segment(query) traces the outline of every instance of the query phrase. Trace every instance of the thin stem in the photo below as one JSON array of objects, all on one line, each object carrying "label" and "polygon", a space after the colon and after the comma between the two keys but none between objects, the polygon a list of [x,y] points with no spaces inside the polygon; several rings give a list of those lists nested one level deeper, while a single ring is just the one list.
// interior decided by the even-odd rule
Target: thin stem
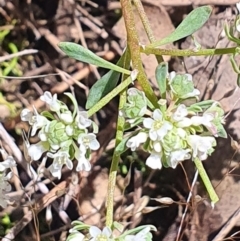
[{"label": "thin stem", "polygon": [[138,71],[138,81],[140,85],[145,93],[147,97],[152,103],[153,105],[157,107],[157,98],[153,91],[151,86],[144,71],[144,70],[141,59],[139,41],[135,25],[133,12],[132,8],[131,1],[127,0],[120,0],[122,8],[123,15],[127,32],[127,36],[128,46],[129,47],[132,61],[133,69],[139,70]]},{"label": "thin stem", "polygon": [[[116,153],[116,148],[123,138],[124,132],[124,128],[125,120],[123,116],[119,115],[118,114],[117,127],[116,136],[115,149],[112,160],[110,171],[108,184],[107,199],[106,206],[107,204],[106,222],[106,226],[110,227],[111,228],[112,227],[113,219],[114,199],[114,192],[116,183],[117,171],[119,163],[120,157],[120,155]],[[120,93],[119,106],[119,111],[121,111],[125,105],[127,97],[126,96],[126,88]],[[130,54],[129,49],[126,49],[126,52],[124,61],[123,66],[126,68],[130,68]],[[122,82],[126,77],[124,74],[122,77]]]},{"label": "thin stem", "polygon": [[207,174],[204,168],[201,160],[197,158],[195,158],[194,161],[196,167],[203,182],[207,190],[213,206],[218,200],[219,202],[219,199],[215,191]]},{"label": "thin stem", "polygon": [[[106,204],[107,204],[106,224],[106,226],[110,227],[111,228],[113,222],[113,218],[114,198],[114,192],[116,183],[117,171],[120,158],[119,154],[115,151],[114,151],[111,165],[109,179],[108,183],[107,200]],[[117,124],[116,141],[115,146],[115,150],[116,150],[116,146],[120,143],[123,138],[123,133],[125,121],[124,117],[119,115],[118,117]],[[126,102],[126,91],[123,91],[120,95],[119,106],[119,110],[121,110]]]},{"label": "thin stem", "polygon": [[179,56],[208,56],[217,55],[230,54],[234,54],[239,51],[238,50],[239,47],[226,48],[212,49],[208,49],[192,50],[186,49],[188,50],[170,49],[165,49],[146,47],[141,47],[141,52],[147,54],[147,55],[151,54],[158,55]]},{"label": "thin stem", "polygon": [[130,75],[127,79],[122,82],[109,93],[104,97],[95,105],[90,109],[88,111],[88,117],[92,116],[95,113],[108,103],[111,100],[127,87],[129,85],[133,82],[133,81]]},{"label": "thin stem", "polygon": [[[143,7],[141,0],[133,0],[134,4],[135,5],[141,20],[144,27],[146,33],[151,44],[152,43],[156,41],[156,40],[153,34],[150,23],[146,14]],[[158,63],[160,63],[164,61],[162,57],[163,56],[156,56]]]}]

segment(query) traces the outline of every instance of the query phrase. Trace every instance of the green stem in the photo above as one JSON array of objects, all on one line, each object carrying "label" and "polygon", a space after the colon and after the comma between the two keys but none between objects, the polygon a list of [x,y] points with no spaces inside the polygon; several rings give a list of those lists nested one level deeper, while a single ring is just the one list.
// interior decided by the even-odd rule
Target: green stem
[{"label": "green stem", "polygon": [[158,101],[156,95],[155,95],[151,86],[144,71],[143,65],[142,65],[140,49],[139,41],[135,25],[134,17],[131,2],[130,0],[120,0],[122,8],[122,12],[124,19],[127,32],[127,36],[128,46],[129,47],[132,61],[133,69],[139,70],[138,71],[138,81],[140,85],[145,93],[147,97],[153,104],[156,108],[158,106],[157,101]]},{"label": "green stem", "polygon": [[[151,43],[156,42],[156,40],[154,36],[151,28],[150,23],[146,14],[143,7],[141,0],[133,0],[134,4],[135,5],[141,20],[144,27],[146,33],[150,42]],[[160,56],[156,56],[158,63],[160,63],[164,61],[161,55]]]},{"label": "green stem", "polygon": [[185,57],[192,56],[205,56],[229,54],[233,54],[238,53],[238,51],[239,47],[226,48],[212,49],[202,49],[194,51],[195,50],[186,49],[188,50],[171,49],[167,49],[153,48],[145,46],[146,47],[141,47],[141,52],[147,54],[147,55],[151,54],[158,55],[179,56],[187,56]]},{"label": "green stem", "polygon": [[219,201],[219,199],[215,191],[207,174],[204,168],[201,160],[197,158],[195,158],[194,161],[196,167],[207,190],[212,203],[213,204],[214,204]]},{"label": "green stem", "polygon": [[104,97],[95,105],[90,109],[88,111],[88,117],[92,116],[95,113],[103,107],[111,100],[127,87],[129,85],[133,82],[133,81],[130,75],[127,79],[122,82],[109,93]]},{"label": "green stem", "polygon": [[[110,227],[111,228],[112,227],[113,219],[114,199],[114,191],[116,183],[117,171],[120,157],[121,156],[117,154],[116,149],[117,145],[121,142],[123,138],[124,130],[125,120],[123,116],[118,115],[117,126],[116,136],[115,149],[113,155],[110,171],[108,184],[107,199],[106,206],[107,204],[106,222],[106,226]],[[123,67],[127,69],[130,68],[130,62],[131,62],[129,49],[126,49],[125,56],[124,54],[125,58],[123,60]],[[119,110],[123,109],[125,105],[127,97],[126,96],[126,90],[125,90],[120,93],[119,106]],[[122,77],[122,81],[127,77],[123,75]]]},{"label": "green stem", "polygon": [[[114,199],[114,191],[116,183],[117,171],[120,158],[120,155],[115,151],[114,151],[111,165],[109,179],[108,183],[107,200],[106,204],[107,206],[106,222],[106,226],[107,226],[111,228],[112,227],[113,219]],[[115,145],[115,149],[116,151],[116,146],[120,143],[123,138],[123,133],[124,129],[125,119],[124,117],[119,115],[118,117],[117,124],[116,141]],[[126,102],[126,91],[123,91],[120,95],[119,106],[119,110],[121,110],[125,104]]]}]

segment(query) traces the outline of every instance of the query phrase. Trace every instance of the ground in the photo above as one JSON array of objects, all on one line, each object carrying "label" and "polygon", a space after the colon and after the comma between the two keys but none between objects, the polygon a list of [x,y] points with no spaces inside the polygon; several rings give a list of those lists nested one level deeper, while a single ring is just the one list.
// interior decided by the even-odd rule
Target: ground
[{"label": "ground", "polygon": [[[94,118],[100,125],[99,140],[102,148],[93,154],[91,162],[95,165],[90,173],[71,173],[66,168],[61,180],[43,178],[48,188],[52,190],[48,193],[31,188],[31,178],[26,173],[27,164],[23,155],[24,146],[20,130],[28,130],[28,126],[20,120],[19,114],[22,109],[34,105],[38,111],[43,110],[44,104],[39,98],[45,90],[57,94],[62,101],[67,101],[63,93],[69,91],[74,91],[80,108],[84,108],[90,88],[106,71],[78,62],[65,56],[57,46],[59,41],[68,41],[80,43],[108,61],[117,62],[126,43],[126,36],[124,22],[121,16],[120,2],[110,1],[36,0],[1,0],[0,5],[0,46],[1,55],[0,60],[2,75],[15,77],[2,78],[0,84],[3,99],[0,98],[0,117],[2,124],[0,134],[3,146],[10,154],[14,155],[19,165],[15,172],[19,174],[19,179],[15,177],[12,183],[13,189],[10,195],[13,201],[12,205],[0,211],[0,217],[9,216],[11,221],[8,228],[6,224],[1,225],[1,237],[5,236],[6,229],[15,226],[11,238],[15,240],[37,240],[35,218],[38,212],[39,227],[41,240],[65,240],[71,222],[79,217],[85,222],[92,225],[104,226],[104,218],[107,183],[116,125],[118,99],[115,99],[102,109]],[[221,240],[240,230],[239,203],[240,196],[239,175],[239,154],[232,148],[230,135],[234,140],[240,139],[239,92],[237,85],[237,75],[233,70],[229,60],[229,56],[176,58],[164,56],[164,60],[169,62],[170,70],[192,73],[196,86],[202,91],[201,99],[212,99],[220,101],[226,113],[226,126],[229,136],[227,140],[219,139],[217,151],[204,164],[220,199],[213,210],[205,190],[199,180],[193,191],[194,197],[189,204],[189,211],[181,224],[181,221],[189,191],[187,180],[191,183],[195,171],[192,161],[188,161],[174,169],[165,169],[158,171],[143,169],[139,161],[135,162],[130,169],[130,153],[123,156],[117,182],[115,205],[115,219],[125,223],[130,221],[130,228],[142,224],[154,224],[158,230],[154,235],[154,240],[175,241],[180,226],[182,229],[182,236],[179,240]],[[160,0],[143,0],[143,4],[152,26],[156,39],[160,39],[171,33],[174,29],[191,10],[201,4],[215,5],[210,20],[194,36],[203,48],[224,47],[232,45],[223,33],[224,21],[230,21],[237,14],[236,1],[212,0],[197,1],[177,0],[168,1]],[[149,80],[155,89],[157,85],[154,75],[157,63],[152,56],[141,56]],[[164,48],[194,48],[193,40],[189,37]],[[136,22],[141,44],[147,44],[147,38],[136,13]],[[53,221],[48,224],[45,218],[45,207],[52,204]],[[161,204],[153,198],[170,197],[176,202],[173,204]],[[3,57],[25,50],[30,54],[7,60]],[[144,160],[144,156],[140,151],[131,157],[135,160]],[[130,170],[129,186],[125,186],[127,177],[125,169]],[[236,234],[231,240],[240,240]],[[35,138],[30,138],[30,142],[36,142]],[[38,164],[34,162],[32,167],[36,168]],[[30,202],[30,196],[35,203]]]}]

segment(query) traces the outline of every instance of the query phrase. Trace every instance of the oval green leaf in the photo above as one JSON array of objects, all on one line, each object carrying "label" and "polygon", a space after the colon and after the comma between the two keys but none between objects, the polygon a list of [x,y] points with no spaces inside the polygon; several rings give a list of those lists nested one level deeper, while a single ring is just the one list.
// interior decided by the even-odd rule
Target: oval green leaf
[{"label": "oval green leaf", "polygon": [[171,43],[191,35],[202,27],[206,22],[209,18],[212,11],[212,7],[210,6],[202,6],[197,8],[190,12],[187,16],[180,24],[175,30],[175,31],[165,38],[161,40],[155,42],[147,46],[150,47],[156,47],[167,44],[167,43]]},{"label": "oval green leaf", "polygon": [[106,95],[111,91],[112,91],[117,84],[120,74],[121,73],[111,70],[103,76],[94,84],[90,90],[87,100],[86,107],[86,109],[90,109],[91,108]]},{"label": "oval green leaf", "polygon": [[[96,104],[105,96],[115,88],[118,82],[121,73],[111,70],[110,71],[100,78],[91,88],[88,96],[86,105],[86,109],[90,109],[91,108]],[[130,66],[130,59],[129,52],[130,51],[126,50],[121,57],[117,63],[117,66],[124,67],[126,68]],[[128,59],[127,64],[126,62],[126,58]]]},{"label": "oval green leaf", "polygon": [[157,67],[155,72],[156,76],[156,78],[161,95],[161,98],[166,98],[167,79],[168,71],[168,64],[167,62],[164,62],[160,63]]},{"label": "oval green leaf", "polygon": [[96,66],[104,68],[109,69],[122,73],[129,75],[130,75],[131,71],[128,70],[120,67],[109,62],[98,56],[91,51],[87,49],[82,46],[75,43],[67,42],[60,42],[58,45],[61,50],[68,56],[80,61],[90,64],[96,65]]}]

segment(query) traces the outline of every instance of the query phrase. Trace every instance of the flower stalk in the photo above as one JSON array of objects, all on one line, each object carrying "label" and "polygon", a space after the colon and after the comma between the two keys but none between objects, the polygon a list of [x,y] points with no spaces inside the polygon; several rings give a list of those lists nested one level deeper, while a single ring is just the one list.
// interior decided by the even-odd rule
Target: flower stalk
[{"label": "flower stalk", "polygon": [[127,32],[127,41],[131,56],[132,64],[134,69],[138,70],[138,81],[141,87],[144,91],[147,97],[152,103],[155,106],[157,106],[157,99],[149,82],[145,73],[141,59],[140,52],[139,38],[138,37],[135,25],[134,17],[132,8],[131,1],[127,0],[120,0],[121,5],[122,7],[123,15]]},{"label": "flower stalk", "polygon": [[216,193],[206,172],[204,168],[201,160],[198,159],[200,158],[195,158],[194,161],[196,167],[203,182],[205,187],[206,188],[210,198],[212,205],[213,205],[219,201],[218,195]]}]

